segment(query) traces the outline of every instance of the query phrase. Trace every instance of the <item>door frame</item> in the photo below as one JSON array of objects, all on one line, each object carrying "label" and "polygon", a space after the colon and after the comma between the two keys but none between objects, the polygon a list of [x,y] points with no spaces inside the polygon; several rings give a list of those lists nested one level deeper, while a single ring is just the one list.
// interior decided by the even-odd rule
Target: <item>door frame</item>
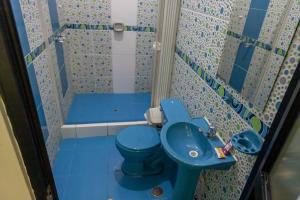
[{"label": "door frame", "polygon": [[[12,11],[9,0],[1,0],[0,5],[0,93],[3,99],[14,133],[14,135],[18,143],[36,199],[46,199],[51,191],[53,199],[58,199],[53,176],[40,124],[38,118],[37,110],[36,110],[24,59]],[[270,132],[267,137],[262,150],[258,157],[253,169],[244,189],[240,199],[243,200],[248,199],[255,185],[255,181],[261,172],[270,170],[280,152],[282,145],[288,136],[287,132],[290,130],[299,111],[300,107],[299,81],[300,73],[300,63],[295,72],[295,74],[289,86],[282,103],[271,127]]]},{"label": "door frame", "polygon": [[0,93],[3,99],[11,125],[21,153],[36,199],[58,199],[53,176],[40,124],[35,106],[25,62],[16,27],[10,2],[10,0],[2,0],[0,3],[0,82]]}]

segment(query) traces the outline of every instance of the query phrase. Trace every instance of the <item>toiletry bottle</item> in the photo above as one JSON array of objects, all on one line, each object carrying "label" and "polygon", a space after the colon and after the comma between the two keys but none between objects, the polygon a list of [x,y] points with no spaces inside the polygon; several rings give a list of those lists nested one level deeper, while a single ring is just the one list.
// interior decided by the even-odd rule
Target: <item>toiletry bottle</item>
[{"label": "toiletry bottle", "polygon": [[233,146],[231,140],[225,145],[226,146],[222,149],[224,154],[227,155],[228,155]]}]

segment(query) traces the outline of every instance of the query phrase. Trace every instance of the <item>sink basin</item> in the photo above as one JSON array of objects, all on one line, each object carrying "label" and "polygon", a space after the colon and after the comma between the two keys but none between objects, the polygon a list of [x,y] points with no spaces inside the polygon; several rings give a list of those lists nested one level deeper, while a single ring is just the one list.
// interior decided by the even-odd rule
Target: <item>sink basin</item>
[{"label": "sink basin", "polygon": [[201,130],[207,130],[207,124],[203,122],[205,120],[198,119],[190,122],[182,122],[168,123],[163,126],[161,133],[161,142],[167,155],[178,164],[178,171],[172,200],[192,200],[193,198],[200,174],[202,169],[229,169],[235,162],[234,157],[229,156],[225,159],[218,159],[214,149],[216,147],[223,147],[224,145],[217,137],[213,138],[208,138]]},{"label": "sink basin", "polygon": [[183,122],[172,124],[172,125],[166,128],[169,129],[163,134],[161,136],[162,143],[168,155],[176,162],[180,165],[184,165],[185,167],[192,168],[202,168],[206,166],[207,162],[211,157],[214,151],[207,138],[199,131],[199,127],[191,123]]}]

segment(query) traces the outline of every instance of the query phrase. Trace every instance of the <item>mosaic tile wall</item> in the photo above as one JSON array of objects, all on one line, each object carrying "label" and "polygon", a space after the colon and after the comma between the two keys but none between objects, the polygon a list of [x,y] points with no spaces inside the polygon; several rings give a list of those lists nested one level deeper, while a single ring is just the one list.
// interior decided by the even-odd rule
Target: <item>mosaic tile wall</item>
[{"label": "mosaic tile wall", "polygon": [[46,0],[41,1],[11,0],[11,2],[17,26],[25,61],[27,65],[27,69],[39,117],[43,132],[43,134],[51,164],[52,164],[56,154],[61,136],[60,128],[66,115],[72,99],[72,89],[69,87],[65,76],[63,77],[66,73],[62,73],[64,65],[59,65],[58,61],[61,61],[57,55],[57,49],[53,41],[53,37],[52,36],[56,30],[53,19],[54,14],[50,7],[53,8],[51,3]]},{"label": "mosaic tile wall", "polygon": [[[67,66],[70,70],[72,79],[72,83],[75,93],[92,93],[113,92],[112,63],[112,57],[111,12],[111,0],[99,1],[82,1],[56,0],[59,7],[60,24],[67,24],[67,28],[63,33],[67,38],[64,45]],[[151,90],[152,83],[153,53],[152,46],[155,39],[155,34],[153,30],[156,26],[158,0],[148,0],[146,1],[138,0],[137,27],[126,27],[126,31],[137,31],[136,60],[135,83],[135,92],[146,92]],[[97,28],[88,28],[89,26],[104,25],[111,26],[106,30],[101,30]]]},{"label": "mosaic tile wall", "polygon": [[[155,32],[141,32],[137,34],[136,58],[135,81],[135,88],[136,92],[151,92],[152,86],[152,75],[154,64],[154,52],[152,47],[156,36]],[[137,25],[144,27],[156,27],[157,23],[158,11],[158,0],[138,0],[138,15],[137,19],[138,19]]]},{"label": "mosaic tile wall", "polygon": [[[220,2],[216,1],[194,0],[184,0],[182,3],[177,41],[177,45],[171,90],[171,96],[177,97],[183,101],[188,108],[193,117],[202,116],[207,116],[212,122],[221,132],[221,137],[227,142],[233,133],[252,128],[263,135],[267,134],[268,128],[271,124],[275,116],[281,101],[300,59],[300,28],[298,31],[298,36],[294,40],[277,78],[265,111],[261,112],[256,109],[232,89],[216,77],[216,74],[220,63],[219,59],[222,53],[226,38],[227,31],[229,24],[230,14],[234,8],[234,2],[229,0]],[[234,151],[233,153],[238,159],[237,164],[228,171],[212,171],[208,170],[204,172],[199,181],[199,187],[197,191],[197,195],[199,199],[239,199],[245,184],[255,161],[256,157],[247,155]],[[279,7],[276,3],[274,0],[274,7]],[[286,26],[285,30],[290,30]],[[240,1],[245,4],[246,1]],[[216,43],[220,45],[212,45]],[[289,16],[290,19],[294,17]]]},{"label": "mosaic tile wall", "polygon": [[112,70],[111,47],[111,36],[110,31],[94,30],[71,29],[67,29],[63,32],[66,34],[67,40],[64,46],[66,54],[66,61],[70,69],[72,78],[72,83],[75,93],[82,93],[105,92],[112,92]]},{"label": "mosaic tile wall", "polygon": [[[111,41],[111,34],[109,30],[101,30],[67,26],[67,28],[63,33],[66,37],[66,41],[64,42],[65,58],[68,68],[70,71],[74,93],[94,93],[111,92],[113,91],[112,82],[112,65],[111,50],[112,46]],[[111,5],[109,0],[101,1],[80,1],[60,0],[58,3],[59,7],[60,24],[70,24],[78,25],[82,24],[91,25],[111,25]]]},{"label": "mosaic tile wall", "polygon": [[[250,63],[247,75],[241,93],[246,99],[253,103],[258,110],[263,110],[268,100],[273,85],[275,81],[288,48],[300,17],[300,4],[298,0],[288,1],[271,0],[255,46],[250,48],[253,52],[252,57],[249,57]],[[251,38],[242,38],[243,31],[251,1],[247,0],[248,1],[239,1],[234,5],[228,30],[228,36],[225,41],[226,45],[222,57],[218,74],[219,74],[226,83],[228,83],[232,74],[235,58],[242,40],[255,41]]]}]

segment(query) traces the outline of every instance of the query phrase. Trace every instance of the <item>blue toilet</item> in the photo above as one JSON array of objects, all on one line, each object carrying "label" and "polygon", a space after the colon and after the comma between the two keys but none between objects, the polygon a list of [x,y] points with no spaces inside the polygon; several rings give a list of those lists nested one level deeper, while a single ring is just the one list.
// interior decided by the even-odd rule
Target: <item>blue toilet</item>
[{"label": "blue toilet", "polygon": [[[139,177],[145,176],[154,175],[161,173],[163,169],[162,159],[163,155],[163,151],[161,145],[159,132],[156,128],[149,126],[132,126],[121,130],[116,139],[116,146],[122,156],[123,156],[124,160],[122,164],[122,169],[123,173],[130,176]],[[173,99],[167,99],[162,101],[161,102],[161,109],[163,113],[165,122],[170,121],[190,121],[191,119],[186,109],[179,100]]]}]

